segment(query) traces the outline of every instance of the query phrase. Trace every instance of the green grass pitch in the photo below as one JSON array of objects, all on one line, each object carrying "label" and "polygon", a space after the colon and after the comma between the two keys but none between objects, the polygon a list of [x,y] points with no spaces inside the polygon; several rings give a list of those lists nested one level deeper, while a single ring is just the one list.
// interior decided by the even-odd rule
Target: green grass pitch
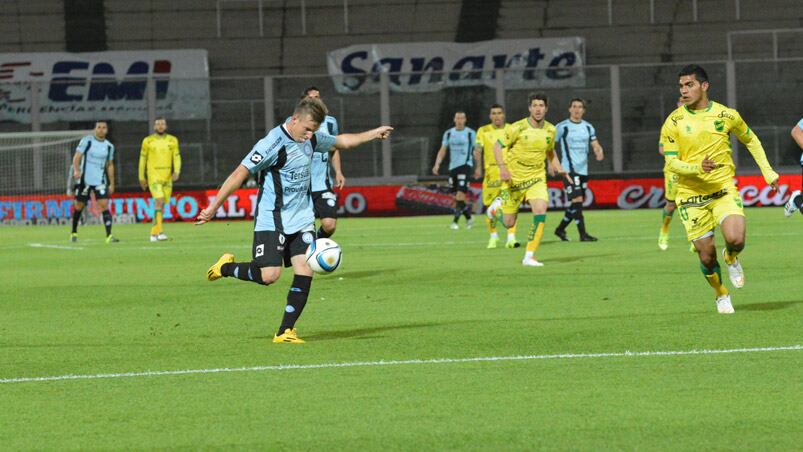
[{"label": "green grass pitch", "polygon": [[[447,217],[341,219],[335,239],[344,249],[344,264],[334,274],[315,278],[308,305],[297,327],[307,345],[272,344],[292,275],[287,269],[278,283],[269,287],[228,279],[207,283],[204,272],[225,251],[250,261],[251,223],[167,224],[168,243],[148,243],[149,225],[115,226],[120,243],[105,246],[101,226],[82,227],[78,244],[69,243],[67,227],[1,228],[0,235],[0,440],[1,449],[264,449],[341,450],[350,449],[431,450],[456,449],[799,450],[803,441],[803,291],[800,262],[803,251],[803,218],[785,219],[779,209],[748,209],[748,245],[742,256],[747,286],[732,293],[736,315],[719,315],[694,254],[690,253],[677,217],[672,224],[670,249],[662,253],[656,246],[661,211],[587,211],[588,230],[601,239],[596,243],[578,243],[575,227],[570,225],[571,243],[560,243],[551,233],[562,214],[551,211],[539,256],[544,268],[522,268],[523,249],[485,249],[488,236],[480,216],[474,229],[449,230]],[[146,372],[240,368],[237,372],[153,375]],[[86,379],[10,382],[13,378],[83,375]],[[655,353],[770,348],[771,350],[668,355]],[[519,239],[525,239],[531,216],[520,215]]]}]

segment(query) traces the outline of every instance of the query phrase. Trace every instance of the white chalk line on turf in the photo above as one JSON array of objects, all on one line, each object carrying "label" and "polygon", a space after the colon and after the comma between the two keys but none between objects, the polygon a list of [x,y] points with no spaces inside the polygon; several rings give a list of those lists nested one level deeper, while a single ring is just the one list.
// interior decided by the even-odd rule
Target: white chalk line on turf
[{"label": "white chalk line on turf", "polygon": [[407,360],[388,360],[309,364],[288,364],[231,368],[194,369],[182,370],[154,371],[96,374],[6,378],[0,380],[0,384],[61,381],[68,380],[86,380],[124,378],[228,373],[243,372],[257,372],[316,369],[418,365],[470,363],[485,362],[516,361],[570,359],[610,358],[623,357],[656,357],[748,353],[790,351],[803,350],[803,345],[769,347],[702,350],[661,351],[596,353],[581,353],[484,357],[419,359]]},{"label": "white chalk line on turf", "polygon": [[54,249],[77,250],[82,250],[85,248],[77,246],[59,245],[50,244],[34,243],[29,243],[29,246],[35,248],[49,248]]}]

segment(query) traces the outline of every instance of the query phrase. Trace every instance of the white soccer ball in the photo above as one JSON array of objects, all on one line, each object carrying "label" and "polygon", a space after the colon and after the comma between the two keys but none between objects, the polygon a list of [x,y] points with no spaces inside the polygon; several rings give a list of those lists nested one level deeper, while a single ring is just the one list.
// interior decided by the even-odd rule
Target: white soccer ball
[{"label": "white soccer ball", "polygon": [[331,239],[325,238],[320,238],[311,243],[307,249],[306,254],[306,260],[311,269],[317,273],[330,273],[336,270],[342,262],[342,251],[339,245]]}]

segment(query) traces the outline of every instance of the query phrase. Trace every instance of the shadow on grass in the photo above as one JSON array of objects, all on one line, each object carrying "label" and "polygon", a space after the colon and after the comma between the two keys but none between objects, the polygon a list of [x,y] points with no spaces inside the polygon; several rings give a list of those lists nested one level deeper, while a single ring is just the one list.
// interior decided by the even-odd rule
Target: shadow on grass
[{"label": "shadow on grass", "polygon": [[584,260],[586,259],[590,259],[604,257],[614,256],[614,253],[608,253],[604,254],[582,255],[573,256],[559,257],[549,257],[545,262],[561,262],[565,263]]},{"label": "shadow on grass", "polygon": [[[415,329],[432,327],[445,325],[442,323],[437,323],[431,322],[429,323],[414,323],[394,325],[389,325],[371,328],[363,328],[348,330],[325,331],[314,334],[302,336],[304,339],[317,340],[329,340],[353,338],[365,339],[381,337],[380,333],[397,330]],[[449,323],[459,323],[457,322],[446,322]]]},{"label": "shadow on grass", "polygon": [[803,300],[796,301],[790,301],[770,302],[760,303],[740,304],[736,304],[737,310],[756,311],[760,311],[779,310],[788,308],[798,304],[803,304]]}]

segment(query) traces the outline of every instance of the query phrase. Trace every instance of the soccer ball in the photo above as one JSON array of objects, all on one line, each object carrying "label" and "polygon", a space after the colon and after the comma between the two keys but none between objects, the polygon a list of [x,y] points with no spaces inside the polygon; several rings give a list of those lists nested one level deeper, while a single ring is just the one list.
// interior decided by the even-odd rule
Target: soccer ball
[{"label": "soccer ball", "polygon": [[322,238],[316,240],[310,244],[306,251],[306,260],[311,269],[317,273],[330,273],[336,270],[342,262],[342,251],[339,245],[331,239],[326,238]]}]

